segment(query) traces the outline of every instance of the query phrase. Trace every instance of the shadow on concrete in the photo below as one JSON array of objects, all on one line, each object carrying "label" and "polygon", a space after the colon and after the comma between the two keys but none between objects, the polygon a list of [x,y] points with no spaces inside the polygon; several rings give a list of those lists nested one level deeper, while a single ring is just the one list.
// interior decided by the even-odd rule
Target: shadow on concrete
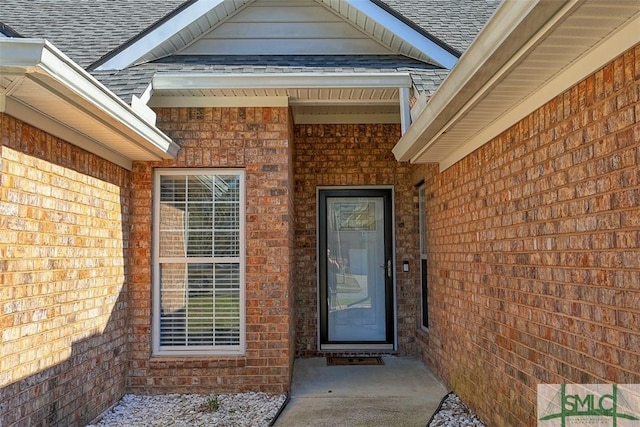
[{"label": "shadow on concrete", "polygon": [[294,367],[292,390],[289,402],[274,424],[277,427],[299,426],[316,427],[345,426],[396,426],[400,427],[425,426],[447,392],[445,388],[421,362],[413,358],[384,357],[385,365],[377,366],[326,366],[326,358],[296,359]]}]

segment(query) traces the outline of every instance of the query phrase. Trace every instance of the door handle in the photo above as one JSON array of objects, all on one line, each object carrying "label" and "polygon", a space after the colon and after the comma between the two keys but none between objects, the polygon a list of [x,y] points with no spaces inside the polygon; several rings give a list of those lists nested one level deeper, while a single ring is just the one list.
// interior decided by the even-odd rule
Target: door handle
[{"label": "door handle", "polygon": [[386,274],[388,278],[391,278],[392,276],[392,260],[388,258],[385,265],[382,265],[379,267],[385,269]]}]

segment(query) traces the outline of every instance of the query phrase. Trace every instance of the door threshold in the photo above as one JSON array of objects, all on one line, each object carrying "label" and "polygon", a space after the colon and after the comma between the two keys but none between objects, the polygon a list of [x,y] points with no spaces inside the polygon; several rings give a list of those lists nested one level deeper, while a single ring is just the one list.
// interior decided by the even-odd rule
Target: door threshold
[{"label": "door threshold", "polygon": [[393,344],[320,344],[320,351],[347,351],[352,352],[375,351],[385,351],[394,350]]}]

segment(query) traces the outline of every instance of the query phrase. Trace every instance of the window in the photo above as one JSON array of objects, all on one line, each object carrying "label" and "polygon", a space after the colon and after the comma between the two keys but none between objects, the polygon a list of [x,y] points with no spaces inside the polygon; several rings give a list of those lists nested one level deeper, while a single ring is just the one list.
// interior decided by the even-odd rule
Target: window
[{"label": "window", "polygon": [[154,355],[168,355],[242,354],[244,350],[244,177],[241,171],[157,170],[154,177],[154,228],[153,341]]},{"label": "window", "polygon": [[419,227],[420,239],[419,239],[421,267],[421,288],[422,316],[421,323],[423,328],[427,329],[429,325],[428,310],[428,289],[427,254],[426,221],[426,187],[424,184],[419,187]]}]

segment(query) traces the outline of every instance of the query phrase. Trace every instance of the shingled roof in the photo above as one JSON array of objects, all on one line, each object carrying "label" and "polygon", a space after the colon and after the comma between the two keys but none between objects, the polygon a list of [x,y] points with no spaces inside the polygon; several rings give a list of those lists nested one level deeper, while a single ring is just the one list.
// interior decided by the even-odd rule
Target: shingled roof
[{"label": "shingled roof", "polygon": [[[4,0],[0,13],[0,20],[25,37],[46,38],[85,69],[108,53],[117,49],[168,16],[193,3],[193,1],[170,0]],[[349,71],[368,72],[409,71],[412,77],[415,89],[426,94],[433,93],[449,71],[400,55],[358,55],[322,57],[308,55],[304,56],[269,56],[235,57],[231,56],[199,57],[172,57],[111,72],[91,71],[93,75],[129,104],[133,95],[139,95],[146,88],[155,71],[214,71],[220,73],[249,73],[324,72]],[[499,4],[498,0],[386,0],[376,2],[430,35],[458,51],[465,50]]]},{"label": "shingled roof", "polygon": [[501,0],[379,0],[384,4],[421,28],[426,30],[460,52],[464,52],[470,45],[500,4]]},{"label": "shingled roof", "polygon": [[431,66],[413,59],[395,55],[351,56],[249,56],[222,55],[224,56],[176,56],[132,67],[118,72],[104,71],[93,71],[94,76],[128,103],[132,96],[140,94],[145,90],[154,74],[158,72],[212,72],[218,74],[249,74],[319,72],[329,73],[338,72],[355,72],[378,73],[400,71],[406,71],[410,73],[417,89],[429,93],[434,92],[450,71]]},{"label": "shingled roof", "polygon": [[0,21],[9,26],[24,37],[47,39],[84,69],[108,52],[124,43],[185,3],[183,0],[13,0],[3,0],[0,9]]}]

